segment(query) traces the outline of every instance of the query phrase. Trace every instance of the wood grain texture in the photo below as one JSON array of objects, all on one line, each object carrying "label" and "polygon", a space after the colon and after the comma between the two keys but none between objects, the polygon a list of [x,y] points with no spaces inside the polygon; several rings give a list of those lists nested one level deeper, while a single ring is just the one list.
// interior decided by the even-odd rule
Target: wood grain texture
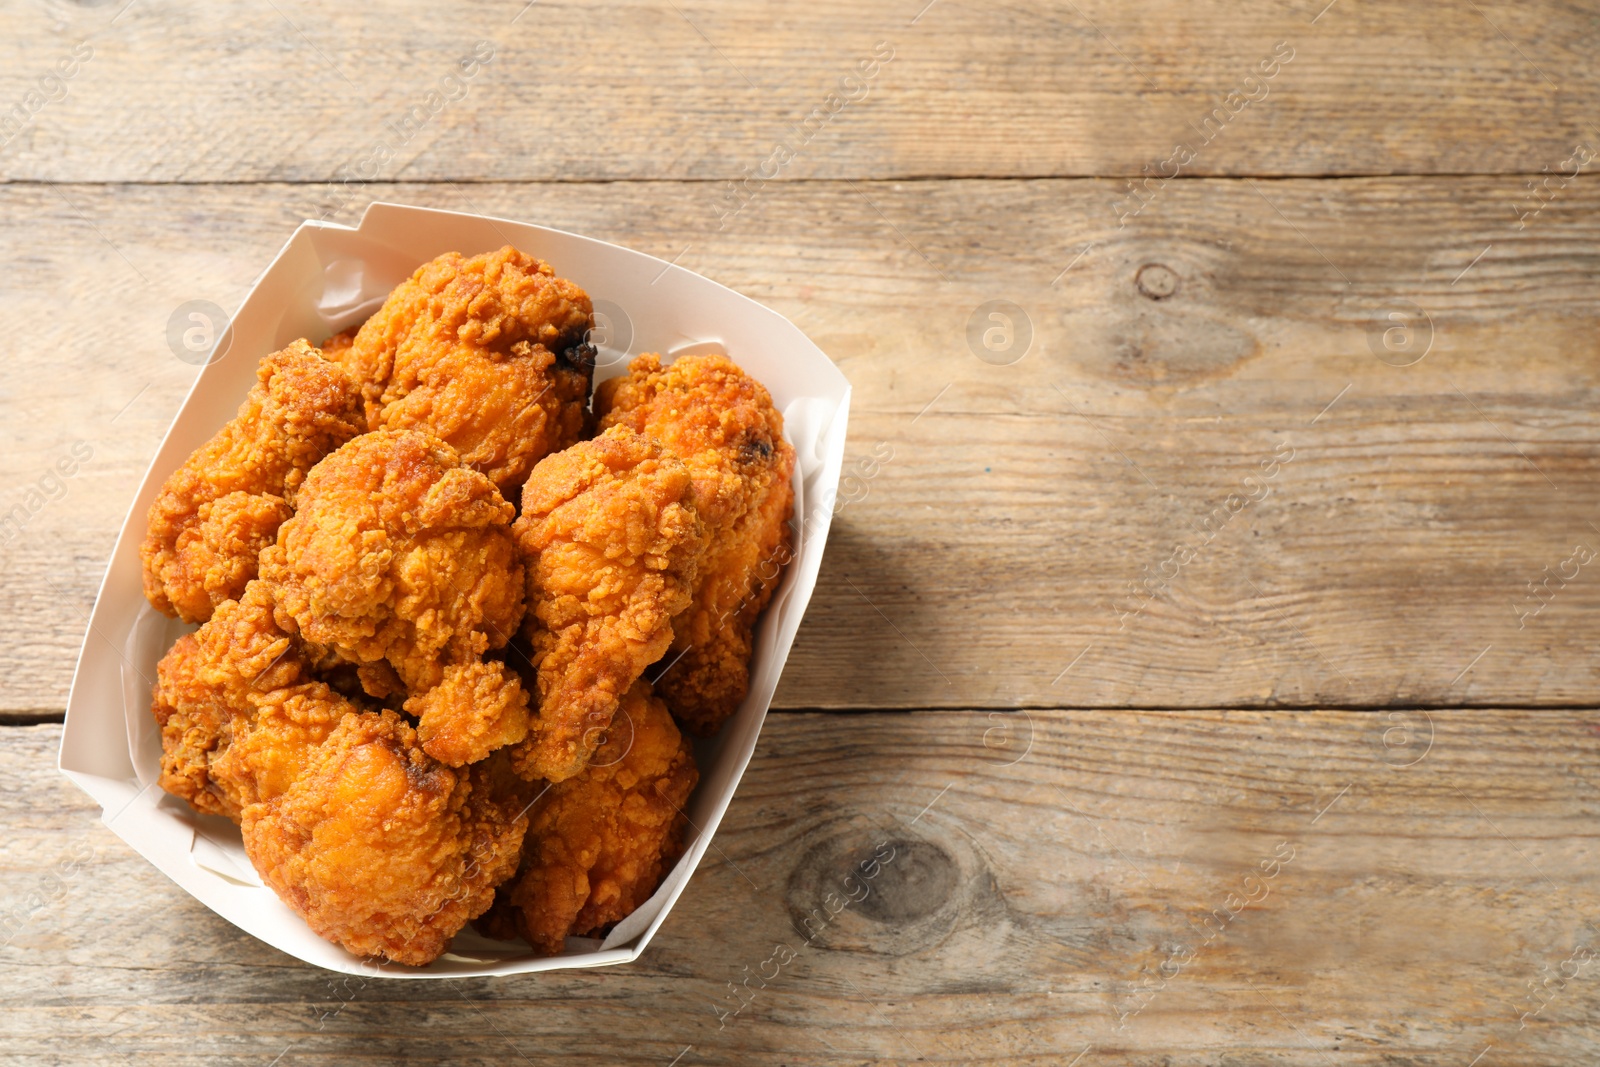
[{"label": "wood grain texture", "polygon": [[[33,1065],[432,1063],[1222,1065],[1542,1067],[1600,1056],[1600,889],[1593,876],[1600,794],[1600,666],[1587,622],[1599,608],[1600,182],[1554,176],[1600,149],[1600,9],[1588,2],[1333,0],[814,3],[556,0],[350,7],[46,0],[0,13],[0,634],[0,1063]],[[602,237],[679,262],[783,311],[836,360],[855,386],[845,483],[822,573],[765,735],[706,862],[641,962],[621,968],[494,981],[371,983],[316,972],[242,934],[170,884],[98,822],[99,811],[54,770],[59,726],[4,726],[59,715],[104,563],[137,483],[195,374],[165,341],[170,314],[191,299],[233,308],[302,218],[351,222],[375,198],[508,216]],[[878,62],[854,93],[840,79]]]},{"label": "wood grain texture", "polygon": [[[0,914],[22,918],[0,961],[0,1059],[12,1064],[215,1064],[407,1062],[701,1064],[994,1063],[1093,1064],[1230,1063],[1463,1066],[1488,1046],[1487,1062],[1511,1065],[1588,1062],[1600,1039],[1594,856],[1600,781],[1596,712],[1444,712],[934,712],[774,716],[710,856],[641,962],[625,967],[501,980],[342,983],[251,940],[184,895],[98,824],[92,805],[52,769],[57,726],[6,729],[0,756]],[[846,884],[844,877],[887,844],[876,877]],[[81,869],[62,880],[50,872],[75,856]]]},{"label": "wood grain texture", "polygon": [[[1600,663],[1584,621],[1600,604],[1600,585],[1572,553],[1600,549],[1599,331],[1600,184],[1581,178],[1519,231],[1515,179],[1396,179],[1321,181],[1198,180],[1173,182],[1120,228],[1106,181],[802,183],[771,187],[722,234],[704,231],[705,186],[695,183],[380,186],[371,196],[517,217],[614,240],[696,269],[788,314],[836,360],[855,387],[845,483],[819,585],[778,694],[779,707],[1588,705],[1600,685]],[[0,190],[5,213],[29,223],[0,233],[0,254],[15,264],[0,311],[6,449],[0,452],[0,513],[16,505],[80,439],[94,453],[0,550],[10,641],[0,646],[0,707],[18,712],[59,710],[96,586],[132,490],[195,372],[166,347],[167,316],[190,298],[233,308],[298,220],[317,213],[317,190],[300,186],[106,187],[19,185]],[[982,345],[988,301],[1014,302],[1013,350],[996,356]],[[1412,303],[1411,353],[1387,353],[1381,343],[1394,300]],[[1019,357],[1024,316],[1033,340]]]},{"label": "wood grain texture", "polygon": [[[23,107],[21,131],[1,130],[0,173],[15,180],[92,181],[562,180],[738,179],[758,169],[784,139],[799,149],[781,178],[1136,175],[1166,159],[1177,142],[1200,144],[1206,116],[1236,91],[1259,96],[1201,148],[1191,174],[1536,173],[1566,157],[1576,142],[1600,143],[1591,106],[1600,86],[1592,56],[1600,40],[1600,18],[1592,4],[1552,1],[1422,5],[1404,2],[1097,0],[1074,4],[907,0],[871,5],[831,2],[804,5],[480,0],[447,6],[419,2],[331,8],[294,0],[262,5],[54,1],[9,11],[0,40],[0,108]],[[895,57],[841,108],[827,99],[881,41]],[[1263,88],[1245,81],[1282,42],[1293,57]],[[443,81],[483,41],[493,56],[459,86]],[[60,61],[73,71],[64,86],[50,79]],[[817,108],[839,107],[831,119],[807,121]]]}]

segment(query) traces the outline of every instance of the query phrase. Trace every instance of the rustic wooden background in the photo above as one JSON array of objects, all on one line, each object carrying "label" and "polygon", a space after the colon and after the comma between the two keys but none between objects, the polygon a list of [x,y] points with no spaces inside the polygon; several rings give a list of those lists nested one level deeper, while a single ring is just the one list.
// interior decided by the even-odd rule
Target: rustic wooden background
[{"label": "rustic wooden background", "polygon": [[[45,1],[0,11],[0,352],[0,512],[24,506],[23,534],[0,533],[0,919],[0,1063],[788,1063],[1540,1065],[1599,1059],[1600,659],[1594,655],[1600,542],[1600,111],[1600,3],[1541,0],[927,3],[485,2],[361,6]],[[375,198],[507,215],[610,239],[684,264],[789,314],[855,383],[847,488],[820,581],[758,751],[708,861],[640,963],[597,972],[439,983],[344,982],[252,941],[180,892],[99,824],[97,809],[54,771],[61,711],[94,593],[129,498],[195,373],[166,342],[168,316],[191,299],[231,309],[302,218],[352,221]],[[894,54],[736,217],[720,218],[727,182],[752,174],[863,58]],[[897,850],[869,895],[809,940],[802,921],[847,866],[885,840]],[[475,48],[492,54],[457,99],[407,134],[396,127]],[[1180,141],[1200,147],[1133,217],[1129,181],[1167,172]],[[1203,146],[1197,128],[1236,90],[1258,95]],[[759,993],[734,992],[781,944],[795,955]],[[40,481],[77,442],[93,455],[70,480]],[[995,307],[1009,316],[1011,347],[981,344]],[[1292,55],[1270,80],[1245,80],[1273,55]]]}]

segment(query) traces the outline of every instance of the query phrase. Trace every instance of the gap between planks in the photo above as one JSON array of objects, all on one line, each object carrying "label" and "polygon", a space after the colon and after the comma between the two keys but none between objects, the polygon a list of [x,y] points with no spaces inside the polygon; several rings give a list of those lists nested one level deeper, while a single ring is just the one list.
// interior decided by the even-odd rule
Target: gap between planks
[{"label": "gap between planks", "polygon": [[[323,186],[340,184],[402,186],[594,186],[648,184],[693,186],[731,183],[735,177],[684,177],[628,176],[608,178],[578,178],[550,177],[523,179],[470,177],[422,178],[343,182],[335,177],[321,179],[159,180],[47,181],[39,179],[0,179],[0,187],[96,188],[101,187],[210,187]],[[1198,172],[1174,175],[1163,182],[1214,181],[1257,182],[1349,181],[1383,179],[1428,181],[1439,179],[1470,179],[1536,176],[1539,172],[1528,169],[1450,170],[1419,172],[1374,169],[1321,174]],[[1023,174],[911,174],[891,176],[823,177],[777,177],[767,183],[776,186],[797,186],[854,184],[879,186],[897,184],[975,182],[1093,181],[1139,178],[1140,172],[1131,171],[1047,172]]]}]

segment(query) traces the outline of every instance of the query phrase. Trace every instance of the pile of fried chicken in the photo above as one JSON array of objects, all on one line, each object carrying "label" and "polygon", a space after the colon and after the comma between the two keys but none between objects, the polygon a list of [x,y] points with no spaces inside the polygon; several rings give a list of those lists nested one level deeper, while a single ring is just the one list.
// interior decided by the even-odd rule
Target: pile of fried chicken
[{"label": "pile of fried chicken", "polygon": [[260,360],[256,383],[233,419],[168,479],[151,508],[142,553],[145,594],[155,608],[198,626],[161,659],[152,707],[163,741],[161,786],[197,810],[237,821],[248,856],[266,883],[320,935],[358,955],[417,965],[434,961],[469,920],[493,938],[524,938],[541,954],[561,953],[567,936],[598,936],[649,898],[682,849],[686,803],[699,775],[686,737],[713,735],[747,695],[753,630],[788,556],[795,459],[768,391],[724,356],[686,356],[667,365],[650,353],[593,391],[592,301],[544,262],[509,247],[469,258],[451,252],[418,268],[360,328],[313,346],[302,339]]}]

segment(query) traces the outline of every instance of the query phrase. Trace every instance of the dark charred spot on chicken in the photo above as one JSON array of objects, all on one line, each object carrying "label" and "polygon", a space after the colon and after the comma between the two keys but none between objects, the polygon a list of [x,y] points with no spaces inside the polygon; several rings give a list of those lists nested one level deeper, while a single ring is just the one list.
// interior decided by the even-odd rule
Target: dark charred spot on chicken
[{"label": "dark charred spot on chicken", "polygon": [[585,341],[559,350],[558,361],[571,368],[578,370],[587,376],[592,374],[595,364],[597,347]]},{"label": "dark charred spot on chicken", "polygon": [[763,436],[759,437],[747,437],[738,445],[740,461],[749,464],[764,462],[770,459],[773,451],[771,443]]}]

